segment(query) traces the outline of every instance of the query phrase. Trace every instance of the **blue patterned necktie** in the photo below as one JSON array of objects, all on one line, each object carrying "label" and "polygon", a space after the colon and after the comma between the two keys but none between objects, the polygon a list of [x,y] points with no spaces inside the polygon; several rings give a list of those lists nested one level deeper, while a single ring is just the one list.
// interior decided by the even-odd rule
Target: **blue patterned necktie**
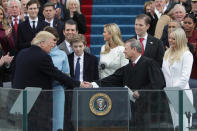
[{"label": "blue patterned necktie", "polygon": [[80,79],[80,64],[79,60],[80,62],[80,57],[78,57],[75,69],[75,74],[74,79],[79,81]]}]

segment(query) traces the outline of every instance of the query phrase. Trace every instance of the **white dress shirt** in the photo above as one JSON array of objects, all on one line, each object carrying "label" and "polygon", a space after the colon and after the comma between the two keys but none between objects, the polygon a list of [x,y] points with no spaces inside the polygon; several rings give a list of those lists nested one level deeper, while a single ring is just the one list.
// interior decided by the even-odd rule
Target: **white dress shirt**
[{"label": "white dress shirt", "polygon": [[33,29],[33,21],[35,21],[35,29],[37,27],[38,21],[38,17],[35,19],[34,20],[29,17],[29,20],[31,28]]},{"label": "white dress shirt", "polygon": [[139,37],[137,34],[137,40],[141,39],[139,38],[144,38],[143,42],[144,48],[144,52],[145,50],[147,41],[148,33],[145,33],[147,34],[143,37]]},{"label": "white dress shirt", "polygon": [[137,64],[137,63],[141,57],[141,54],[133,63],[133,64]]},{"label": "white dress shirt", "polygon": [[81,56],[77,56],[74,52],[74,71],[75,73],[76,64],[79,57],[80,57],[79,64],[80,62],[80,78],[79,76],[81,83],[83,80],[83,74],[84,60],[84,52]]},{"label": "white dress shirt", "polygon": [[[12,17],[12,22],[14,26],[15,24],[15,17]],[[18,15],[17,18],[17,24],[19,24],[20,17]]]},{"label": "white dress shirt", "polygon": [[45,19],[45,23],[46,22],[50,24],[50,27],[53,27],[53,23],[54,19],[53,19],[49,22],[49,21]]},{"label": "white dress shirt", "polygon": [[66,46],[69,52],[69,54],[73,52],[73,48],[72,50],[71,46],[69,42],[65,40]]}]

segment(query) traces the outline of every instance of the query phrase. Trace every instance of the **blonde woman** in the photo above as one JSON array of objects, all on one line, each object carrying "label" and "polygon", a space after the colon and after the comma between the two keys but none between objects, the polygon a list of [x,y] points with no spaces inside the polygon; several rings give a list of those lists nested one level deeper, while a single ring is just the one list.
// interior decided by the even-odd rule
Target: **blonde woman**
[{"label": "blonde woman", "polygon": [[[193,95],[191,90],[186,90],[189,89],[190,89],[188,82],[190,77],[193,61],[193,57],[187,46],[187,40],[186,35],[183,29],[179,28],[174,31],[170,33],[169,40],[170,47],[166,52],[164,56],[163,62],[162,69],[166,82],[166,87],[178,87],[182,89],[186,89],[185,91],[192,104],[193,102]],[[177,113],[171,103],[169,101],[169,105],[171,113],[173,124],[174,128],[176,128],[178,126],[179,118]],[[183,114],[183,131],[188,131],[188,122],[185,114]]]},{"label": "blonde woman", "polygon": [[112,74],[119,68],[127,64],[128,64],[129,61],[126,59],[124,53],[123,54],[124,48],[124,44],[122,40],[120,29],[117,24],[111,23],[113,24],[108,24],[104,25],[104,29],[103,36],[106,43],[101,47],[100,60],[100,77],[101,79],[108,76]]},{"label": "blonde woman", "polygon": [[9,52],[11,52],[11,55],[14,49],[14,41],[12,33],[12,29],[8,24],[8,22],[6,16],[5,11],[1,5],[0,8],[0,43],[3,51],[6,55]]},{"label": "blonde woman", "polygon": [[64,9],[64,12],[65,16],[64,21],[66,21],[70,19],[72,19],[77,22],[79,34],[85,34],[86,30],[86,21],[85,17],[81,12],[80,8],[80,4],[79,0],[66,0],[66,9]]}]

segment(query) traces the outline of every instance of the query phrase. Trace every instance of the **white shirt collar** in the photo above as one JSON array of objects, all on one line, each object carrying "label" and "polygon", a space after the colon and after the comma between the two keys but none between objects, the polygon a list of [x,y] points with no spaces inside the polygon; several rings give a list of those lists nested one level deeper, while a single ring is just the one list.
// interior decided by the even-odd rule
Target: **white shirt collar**
[{"label": "white shirt collar", "polygon": [[34,20],[29,17],[29,22],[32,23],[32,21],[38,22],[38,17],[35,19]]},{"label": "white shirt collar", "polygon": [[45,22],[50,23],[50,27],[53,27],[53,23],[54,19],[53,19],[50,21],[49,22],[46,18],[45,21]]},{"label": "white shirt collar", "polygon": [[[20,18],[19,16],[16,17],[17,19],[18,22]],[[15,19],[15,17],[12,17],[12,21],[16,20]]]},{"label": "white shirt collar", "polygon": [[[15,17],[12,17],[13,26],[15,24],[15,20],[14,22],[15,18]],[[17,19],[17,24],[19,24],[19,21],[20,17],[18,16],[16,17]]]},{"label": "white shirt collar", "polygon": [[65,40],[64,41],[66,44],[66,46],[69,52],[69,54],[73,52],[73,50],[69,42]]},{"label": "white shirt collar", "polygon": [[141,39],[139,38],[144,38],[144,40],[147,40],[148,35],[147,31],[144,37],[139,37],[137,34],[137,40]]},{"label": "white shirt collar", "polygon": [[137,63],[141,57],[141,55],[139,56],[138,57],[133,63],[137,64]]},{"label": "white shirt collar", "polygon": [[80,60],[83,60],[84,56],[84,52],[81,56],[78,56],[74,53],[74,59],[76,59],[76,60],[80,57]]}]

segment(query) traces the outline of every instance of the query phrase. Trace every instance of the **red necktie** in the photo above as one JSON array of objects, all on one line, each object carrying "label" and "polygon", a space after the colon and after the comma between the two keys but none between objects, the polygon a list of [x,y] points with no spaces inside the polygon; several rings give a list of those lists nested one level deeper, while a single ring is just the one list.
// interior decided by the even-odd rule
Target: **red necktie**
[{"label": "red necktie", "polygon": [[132,66],[135,67],[135,63],[132,63]]},{"label": "red necktie", "polygon": [[17,22],[17,18],[15,18],[14,21],[14,28],[16,37],[17,39],[17,29],[18,25]]},{"label": "red necktie", "polygon": [[139,38],[142,48],[142,55],[144,55],[144,47],[143,42],[144,38]]}]

